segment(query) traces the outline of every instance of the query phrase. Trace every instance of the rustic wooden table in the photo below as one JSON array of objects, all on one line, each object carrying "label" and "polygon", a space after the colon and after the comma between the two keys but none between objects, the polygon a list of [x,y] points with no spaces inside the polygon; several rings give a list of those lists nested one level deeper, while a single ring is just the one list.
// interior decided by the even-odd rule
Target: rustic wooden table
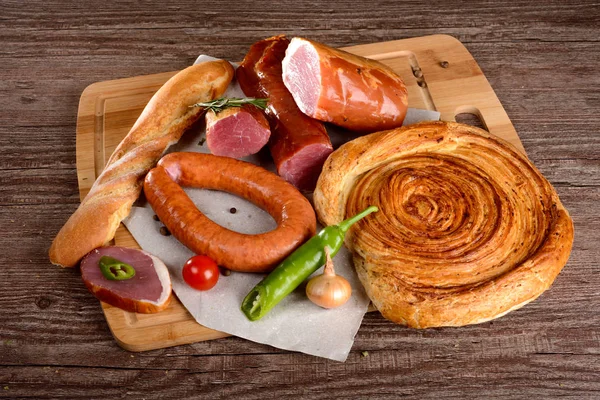
[{"label": "rustic wooden table", "polygon": [[[460,1],[395,2],[316,1],[238,2],[230,3],[182,0],[169,4],[131,1],[63,2],[1,0],[0,9],[0,260],[0,398],[256,398],[295,397],[386,398],[548,397],[600,398],[600,217],[600,88],[599,3],[593,2],[484,1],[480,3]],[[386,321],[377,313],[367,314],[347,362],[341,363],[281,350],[234,337],[142,353],[130,353],[119,348],[111,336],[97,300],[85,289],[76,270],[62,270],[49,264],[47,253],[51,240],[79,203],[75,165],[75,124],[79,95],[92,82],[180,69],[192,63],[199,53],[240,61],[252,42],[277,33],[310,37],[336,47],[441,33],[453,35],[463,42],[481,66],[518,131],[528,155],[555,187],[574,220],[576,233],[571,259],[551,289],[530,305],[493,322],[463,328],[412,330]]]}]

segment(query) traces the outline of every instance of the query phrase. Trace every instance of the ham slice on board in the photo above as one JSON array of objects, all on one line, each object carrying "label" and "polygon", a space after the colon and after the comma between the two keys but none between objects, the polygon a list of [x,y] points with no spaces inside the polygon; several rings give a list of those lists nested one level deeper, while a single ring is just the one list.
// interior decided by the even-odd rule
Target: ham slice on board
[{"label": "ham slice on board", "polygon": [[[147,313],[152,313],[160,311],[167,307],[170,302],[172,290],[170,276],[167,268],[161,260],[154,256],[141,250],[114,246],[96,248],[82,259],[80,266],[83,281],[90,292],[102,301],[130,312]],[[103,275],[99,266],[99,262],[102,256],[111,257],[119,261],[131,265],[135,270],[135,276],[126,280],[109,280]]]}]

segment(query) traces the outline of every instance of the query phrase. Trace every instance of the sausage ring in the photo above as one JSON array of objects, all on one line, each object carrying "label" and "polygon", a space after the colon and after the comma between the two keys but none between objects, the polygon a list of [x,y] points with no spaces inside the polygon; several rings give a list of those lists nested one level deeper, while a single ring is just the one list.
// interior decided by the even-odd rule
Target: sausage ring
[{"label": "sausage ring", "polygon": [[[167,154],[147,175],[144,182],[144,194],[158,217],[178,240],[195,253],[208,255],[221,265],[235,271],[248,272],[269,272],[306,240],[316,233],[316,217],[310,203],[298,190],[278,176],[256,165],[231,158],[199,153],[182,152]],[[250,201],[270,214],[279,226],[275,229],[265,233],[250,235],[234,232],[215,223],[198,210],[181,186],[225,191]]]}]

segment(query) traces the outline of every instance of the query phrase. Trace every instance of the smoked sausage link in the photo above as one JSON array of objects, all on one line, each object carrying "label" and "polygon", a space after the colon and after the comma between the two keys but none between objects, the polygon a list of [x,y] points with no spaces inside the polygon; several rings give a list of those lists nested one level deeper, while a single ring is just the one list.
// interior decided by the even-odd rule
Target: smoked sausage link
[{"label": "smoked sausage link", "polygon": [[236,75],[241,88],[247,96],[269,99],[268,107],[265,111],[271,127],[271,137],[269,143],[269,148],[279,175],[298,188],[305,190],[313,190],[325,160],[334,149],[323,123],[307,116],[299,109],[290,93],[283,83],[282,74],[282,63],[289,40],[281,35],[263,40],[252,45],[248,53],[236,71]]},{"label": "smoked sausage link", "polygon": [[[157,167],[151,170],[146,177],[144,184],[144,193],[158,217],[178,240],[195,253],[207,255],[215,260],[218,264],[235,271],[248,272],[269,272],[306,240],[315,234],[316,226],[316,217],[310,203],[298,190],[278,176],[256,165],[235,159],[207,154],[182,152],[168,154],[160,160]],[[242,234],[223,227],[212,221],[199,211],[184,191],[181,186],[202,188],[229,192],[246,199],[268,212],[275,220],[279,227],[269,232],[253,235]]]}]

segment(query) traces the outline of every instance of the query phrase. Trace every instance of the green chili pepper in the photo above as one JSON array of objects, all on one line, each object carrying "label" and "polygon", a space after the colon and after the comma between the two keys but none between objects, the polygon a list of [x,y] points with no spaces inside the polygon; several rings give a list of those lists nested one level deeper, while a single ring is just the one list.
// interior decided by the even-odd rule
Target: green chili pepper
[{"label": "green chili pepper", "polygon": [[102,273],[105,278],[109,280],[125,280],[133,278],[135,275],[135,269],[130,265],[108,256],[102,256],[99,261],[99,266]]},{"label": "green chili pepper", "polygon": [[331,257],[335,256],[343,244],[345,234],[352,225],[369,214],[378,211],[378,207],[372,206],[362,212],[336,225],[326,227],[296,250],[250,291],[243,301],[241,309],[250,321],[255,321],[261,318],[303,282],[307,278],[324,264],[326,259],[324,248],[329,247]]}]

